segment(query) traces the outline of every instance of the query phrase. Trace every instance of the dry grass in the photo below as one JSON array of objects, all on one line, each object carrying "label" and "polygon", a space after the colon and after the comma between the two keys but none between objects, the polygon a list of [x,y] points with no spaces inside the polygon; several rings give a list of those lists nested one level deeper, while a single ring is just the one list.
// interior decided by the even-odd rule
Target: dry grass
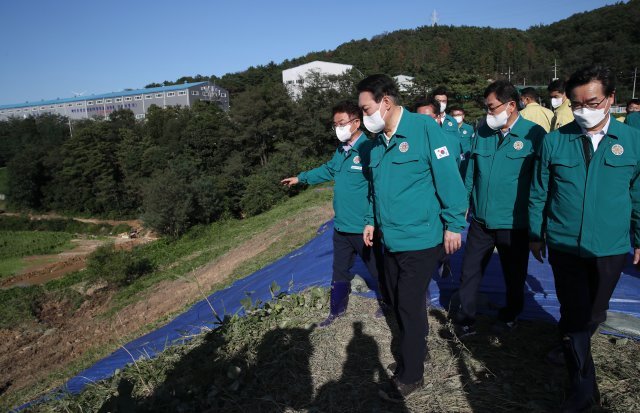
[{"label": "dry grass", "polygon": [[[33,411],[104,411],[177,412],[521,412],[549,412],[555,410],[564,397],[563,390],[566,375],[563,369],[552,367],[543,362],[545,354],[555,344],[555,326],[544,323],[523,322],[517,331],[505,337],[497,337],[489,333],[490,320],[481,318],[478,335],[461,342],[451,336],[445,312],[435,309],[430,310],[429,320],[431,328],[428,341],[431,359],[425,363],[425,386],[399,405],[382,400],[378,394],[379,385],[390,378],[386,366],[393,361],[392,340],[393,322],[373,317],[376,307],[374,300],[353,296],[347,314],[326,329],[315,329],[310,325],[326,316],[327,295],[323,290],[313,289],[303,294],[283,297],[246,317],[227,319],[220,328],[197,338],[188,344],[167,349],[158,359],[138,362],[136,366],[117,373],[113,379],[90,387],[82,395],[39,407]],[[640,344],[627,340],[614,341],[601,335],[594,338],[594,354],[605,405],[599,412],[640,412],[639,392]]]}]

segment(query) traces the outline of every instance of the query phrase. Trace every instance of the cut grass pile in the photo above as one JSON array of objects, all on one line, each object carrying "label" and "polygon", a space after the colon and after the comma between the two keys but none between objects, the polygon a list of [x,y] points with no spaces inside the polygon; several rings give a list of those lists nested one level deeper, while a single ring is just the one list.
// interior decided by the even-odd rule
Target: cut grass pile
[{"label": "cut grass pile", "polygon": [[[563,400],[566,374],[563,368],[551,367],[543,362],[545,354],[555,343],[555,325],[539,322],[523,322],[515,333],[501,337],[489,333],[490,319],[481,319],[478,335],[462,342],[452,337],[444,311],[430,309],[429,359],[425,364],[425,386],[402,403],[390,403],[379,398],[379,385],[389,380],[388,364],[394,361],[391,349],[395,344],[391,331],[398,331],[393,321],[373,318],[376,307],[375,300],[352,296],[348,313],[326,329],[314,329],[310,324],[326,316],[328,301],[327,291],[312,289],[298,295],[285,296],[249,313],[245,318],[229,317],[218,329],[196,337],[184,344],[169,348],[156,359],[139,361],[120,371],[111,379],[91,385],[79,395],[36,406],[28,411],[37,412],[135,411],[140,412],[505,412],[553,412]],[[640,410],[640,383],[637,379],[640,366],[640,345],[636,342],[595,335],[594,354],[604,406],[596,412],[631,412]]]}]

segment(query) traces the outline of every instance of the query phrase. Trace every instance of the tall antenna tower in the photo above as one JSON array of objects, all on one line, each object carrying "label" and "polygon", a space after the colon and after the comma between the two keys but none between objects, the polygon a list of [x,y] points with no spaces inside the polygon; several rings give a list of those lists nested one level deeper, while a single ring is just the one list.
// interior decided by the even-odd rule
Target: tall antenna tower
[{"label": "tall antenna tower", "polygon": [[432,14],[431,17],[431,27],[435,27],[437,25],[439,18],[438,20],[438,16],[436,10],[434,9]]}]

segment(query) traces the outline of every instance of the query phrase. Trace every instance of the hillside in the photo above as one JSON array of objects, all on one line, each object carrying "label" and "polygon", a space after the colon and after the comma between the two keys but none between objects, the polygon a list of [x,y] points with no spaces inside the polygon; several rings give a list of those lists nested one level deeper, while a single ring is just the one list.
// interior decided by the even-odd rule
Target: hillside
[{"label": "hillside", "polygon": [[[376,309],[375,301],[353,295],[346,315],[326,329],[314,329],[310,324],[325,317],[328,298],[325,291],[312,289],[299,295],[285,296],[261,309],[256,309],[246,318],[231,317],[217,330],[198,336],[188,344],[168,349],[157,359],[141,361],[117,373],[113,378],[89,386],[80,396],[67,398],[37,407],[30,411],[41,413],[56,411],[81,412],[275,412],[396,412],[401,413],[554,412],[563,399],[564,369],[550,366],[542,361],[549,348],[554,345],[555,325],[539,322],[523,322],[517,333],[506,336],[496,336],[488,332],[491,321],[485,318],[480,319],[480,334],[460,342],[451,335],[445,312],[434,308],[429,311],[430,333],[428,339],[430,358],[425,365],[425,386],[402,403],[390,403],[379,397],[378,388],[391,376],[386,366],[394,361],[392,333],[398,329],[393,321],[372,317]],[[594,340],[594,353],[604,408],[594,409],[594,413],[634,412],[640,410],[640,384],[637,378],[637,367],[640,362],[640,344],[627,340],[611,339],[598,334]]]},{"label": "hillside", "polygon": [[[57,386],[128,341],[154,329],[202,298],[299,247],[314,236],[318,227],[332,217],[330,202],[332,193],[327,190],[312,190],[279,205],[267,213],[245,220],[231,220],[193,229],[179,240],[163,239],[122,253],[108,254],[103,251],[91,257],[88,270],[71,274],[42,286],[25,288],[16,287],[0,292],[0,410],[5,411]],[[152,270],[127,283],[114,282],[113,276],[126,276],[126,271],[119,268],[121,262],[137,262],[146,262]],[[99,265],[99,277],[91,269]]]},{"label": "hillside", "polygon": [[268,81],[280,81],[280,71],[315,60],[321,60],[355,65],[363,74],[384,73],[391,75],[404,74],[423,78],[432,85],[446,81],[454,73],[476,74],[486,78],[498,78],[511,67],[515,81],[546,85],[553,76],[552,66],[556,59],[559,67],[558,76],[566,78],[578,67],[591,62],[609,65],[621,74],[619,91],[621,100],[630,99],[633,69],[640,61],[640,0],[631,0],[627,3],[620,3],[577,14],[552,24],[535,26],[527,30],[507,29],[495,29],[488,27],[425,26],[410,30],[402,30],[381,34],[369,39],[352,40],[332,50],[312,52],[302,57],[250,68],[243,72],[228,74],[217,79],[222,86],[237,94],[249,86]]}]

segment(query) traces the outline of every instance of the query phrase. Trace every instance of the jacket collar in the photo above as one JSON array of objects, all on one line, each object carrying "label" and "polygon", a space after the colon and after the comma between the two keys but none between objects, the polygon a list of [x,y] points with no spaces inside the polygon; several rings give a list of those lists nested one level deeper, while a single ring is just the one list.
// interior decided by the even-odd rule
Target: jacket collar
[{"label": "jacket collar", "polygon": [[570,100],[567,98],[565,98],[565,99],[559,107],[555,108],[554,112],[558,112],[559,110],[563,110],[566,108],[570,110],[571,110]]},{"label": "jacket collar", "polygon": [[[609,136],[617,140],[623,131],[622,124],[609,114],[609,126],[607,132],[604,136]],[[582,131],[582,130],[575,120],[570,123],[563,128],[569,129],[565,132],[571,134],[568,140],[573,141],[578,138],[586,135]]]},{"label": "jacket collar", "polygon": [[401,118],[395,134],[397,137],[405,139],[410,137],[413,128],[415,123],[418,119],[425,118],[429,122],[433,122],[436,127],[440,127],[435,120],[428,116],[414,113],[409,111],[405,109],[403,112],[403,117]]},{"label": "jacket collar", "polygon": [[[394,134],[388,142],[383,132],[380,132],[377,137],[381,143],[383,143],[387,149],[392,148],[395,144],[397,139],[405,139],[409,136],[412,122],[414,116],[425,116],[423,115],[418,115],[409,111],[405,108],[402,108],[402,113]],[[432,119],[433,123],[435,121]]]}]

